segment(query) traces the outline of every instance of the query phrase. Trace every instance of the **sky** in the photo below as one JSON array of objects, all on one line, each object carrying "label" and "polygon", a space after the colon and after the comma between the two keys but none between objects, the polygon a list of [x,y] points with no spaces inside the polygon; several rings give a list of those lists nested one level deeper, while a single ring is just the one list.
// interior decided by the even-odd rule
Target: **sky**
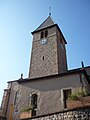
[{"label": "sky", "polygon": [[31,33],[33,31],[49,16],[49,7],[51,7],[51,16],[54,22],[57,23],[61,30],[67,42],[66,48],[67,52],[67,57],[68,69],[73,69],[81,67],[81,61],[83,61],[85,66],[89,66],[90,64],[90,0],[0,0],[0,104],[2,99],[4,89],[7,88],[7,81],[18,80],[20,77],[22,72],[23,73],[23,77],[26,78],[28,77],[30,61],[30,57],[32,45],[32,39],[33,37]]}]

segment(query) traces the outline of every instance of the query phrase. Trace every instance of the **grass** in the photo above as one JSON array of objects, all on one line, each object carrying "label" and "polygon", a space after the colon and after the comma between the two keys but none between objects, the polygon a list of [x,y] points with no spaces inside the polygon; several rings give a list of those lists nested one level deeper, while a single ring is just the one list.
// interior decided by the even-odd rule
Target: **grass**
[{"label": "grass", "polygon": [[68,99],[71,100],[77,100],[82,97],[89,96],[90,94],[90,93],[88,94],[87,94],[83,91],[79,91],[81,92],[76,92],[71,94],[71,96],[70,94]]}]

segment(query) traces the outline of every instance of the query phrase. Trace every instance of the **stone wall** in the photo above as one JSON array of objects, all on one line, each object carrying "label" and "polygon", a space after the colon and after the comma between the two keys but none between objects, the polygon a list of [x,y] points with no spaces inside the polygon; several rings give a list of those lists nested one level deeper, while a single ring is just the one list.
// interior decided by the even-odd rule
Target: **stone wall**
[{"label": "stone wall", "polygon": [[[58,27],[55,26],[51,27],[47,29],[47,28],[43,30],[36,32],[33,36],[32,50],[31,54],[31,58],[29,74],[29,78],[34,78],[46,76],[50,75],[54,75],[60,73],[65,73],[67,70],[67,65],[66,54],[65,43],[62,36],[60,32],[57,28]],[[48,36],[46,37],[40,38],[42,32],[45,32],[47,30],[48,32]],[[42,40],[45,40],[46,38],[46,40],[45,44],[42,44]]]},{"label": "stone wall", "polygon": [[90,108],[84,108],[82,109],[75,109],[62,112],[59,112],[45,115],[34,117],[27,119],[22,119],[25,120],[90,120]]},{"label": "stone wall", "polygon": [[[42,31],[35,33],[33,37],[32,51],[31,56],[30,69],[29,74],[29,78],[34,78],[46,76],[51,75],[58,74],[58,69],[57,54],[57,43],[56,39],[57,39],[56,31],[56,27],[52,27],[54,28],[49,28],[44,30],[48,30],[48,36],[43,38],[42,40],[40,37],[40,35]],[[42,43],[41,41],[45,39],[47,39],[47,40],[46,44],[40,44]]]}]

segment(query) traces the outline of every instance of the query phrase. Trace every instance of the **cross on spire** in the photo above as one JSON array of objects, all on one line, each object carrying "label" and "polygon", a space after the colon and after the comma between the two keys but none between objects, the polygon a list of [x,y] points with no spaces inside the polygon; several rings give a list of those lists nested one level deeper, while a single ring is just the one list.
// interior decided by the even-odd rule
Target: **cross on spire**
[{"label": "cross on spire", "polygon": [[51,16],[51,7],[49,7],[49,16]]}]

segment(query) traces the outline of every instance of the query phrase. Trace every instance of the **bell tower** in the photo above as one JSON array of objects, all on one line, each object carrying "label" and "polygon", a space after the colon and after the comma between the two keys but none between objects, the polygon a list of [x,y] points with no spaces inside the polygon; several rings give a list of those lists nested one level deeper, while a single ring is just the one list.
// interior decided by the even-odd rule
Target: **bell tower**
[{"label": "bell tower", "polygon": [[33,37],[32,48],[31,57],[29,73],[29,78],[34,78],[47,76],[63,73],[67,71],[67,67],[66,52],[65,44],[67,44],[67,43],[60,29],[57,24],[54,23],[50,16],[36,29],[36,30],[32,32]]}]

